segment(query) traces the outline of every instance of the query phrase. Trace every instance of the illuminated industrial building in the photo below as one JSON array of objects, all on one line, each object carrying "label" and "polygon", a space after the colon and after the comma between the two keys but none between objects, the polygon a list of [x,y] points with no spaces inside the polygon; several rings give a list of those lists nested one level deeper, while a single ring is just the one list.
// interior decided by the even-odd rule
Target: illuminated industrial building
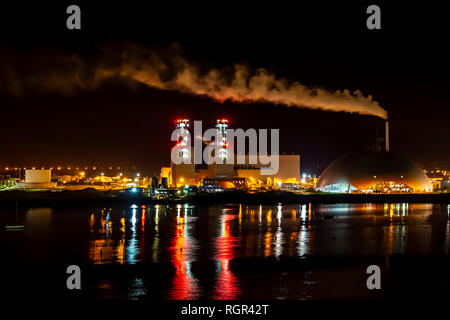
[{"label": "illuminated industrial building", "polygon": [[[223,164],[214,163],[209,165],[203,164],[199,165],[191,164],[176,164],[171,161],[171,166],[161,168],[160,182],[163,186],[166,182],[168,186],[177,187],[184,185],[206,185],[211,184],[227,188],[235,188],[239,189],[248,188],[254,186],[261,186],[278,187],[284,183],[293,183],[298,184],[300,181],[300,155],[296,154],[284,154],[278,155],[279,159],[279,169],[276,175],[261,175],[261,168],[265,167],[269,167],[270,164],[261,164],[257,156],[257,164],[250,164],[250,155],[245,155],[245,164],[237,164],[237,158],[236,154],[231,154],[232,151],[227,149],[228,143],[226,133],[229,123],[227,119],[218,119],[216,125],[220,139],[220,157],[226,159],[229,155],[234,158],[234,164],[226,164],[224,159]],[[175,121],[178,129],[181,123],[183,129],[189,129],[189,120],[184,119]],[[193,153],[191,148],[185,147],[182,152]],[[181,141],[176,146],[180,146]]]},{"label": "illuminated industrial building", "polygon": [[318,180],[316,189],[323,192],[344,193],[358,192],[369,193],[421,192],[432,192],[432,185],[428,178],[419,166],[415,163],[407,158],[389,151],[389,147],[388,124],[386,122],[386,143],[385,150],[377,150],[372,152],[358,153],[350,153],[339,158],[330,164],[324,171]]}]

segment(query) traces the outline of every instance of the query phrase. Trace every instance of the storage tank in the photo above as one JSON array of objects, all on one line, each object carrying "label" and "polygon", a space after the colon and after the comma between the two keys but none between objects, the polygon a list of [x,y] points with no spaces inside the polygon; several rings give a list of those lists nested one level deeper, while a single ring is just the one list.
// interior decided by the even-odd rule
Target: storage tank
[{"label": "storage tank", "polygon": [[51,188],[55,187],[54,183],[51,182],[51,170],[49,169],[34,169],[32,170],[29,169],[25,170],[25,187],[28,188]]},{"label": "storage tank", "polygon": [[388,185],[401,186],[415,192],[432,192],[432,186],[428,178],[422,170],[417,164],[405,157],[395,153],[389,152],[370,152],[366,153],[351,153],[341,157],[336,160],[327,167],[320,177],[317,183],[316,189],[326,192],[337,192],[372,191],[379,187],[387,188]]}]

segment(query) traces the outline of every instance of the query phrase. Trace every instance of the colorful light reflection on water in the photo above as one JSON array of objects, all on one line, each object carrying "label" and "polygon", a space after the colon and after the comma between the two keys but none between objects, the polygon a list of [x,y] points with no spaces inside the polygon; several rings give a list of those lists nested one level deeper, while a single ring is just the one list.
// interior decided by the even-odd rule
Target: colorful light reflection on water
[{"label": "colorful light reflection on water", "polygon": [[[343,287],[347,298],[359,298],[367,293],[347,284],[360,277],[366,263],[373,257],[388,271],[393,264],[405,275],[416,263],[398,266],[398,256],[405,256],[407,260],[422,257],[440,258],[417,263],[417,267],[423,277],[435,277],[432,282],[426,282],[420,292],[425,292],[431,283],[446,283],[445,271],[438,261],[448,261],[450,246],[450,206],[427,204],[361,204],[239,205],[196,206],[187,204],[175,205],[139,205],[131,203],[125,206],[62,208],[23,208],[17,217],[24,226],[22,231],[0,233],[2,254],[6,263],[44,265],[43,269],[57,270],[66,263],[80,264],[87,273],[93,274],[86,286],[92,296],[102,299],[151,299],[156,298],[179,299],[326,299],[341,298]],[[15,212],[4,211],[0,216],[0,226],[14,222],[17,218]],[[23,282],[38,281],[29,276]],[[408,288],[403,294],[414,292],[414,288]],[[431,269],[422,273],[423,268]],[[435,262],[432,268],[429,261]]]},{"label": "colorful light reflection on water", "polygon": [[[243,293],[239,279],[232,267],[232,259],[261,257],[278,259],[284,257],[301,257],[325,254],[329,255],[372,254],[388,255],[435,250],[435,242],[430,234],[422,234],[420,238],[408,236],[420,226],[427,223],[434,211],[432,205],[422,204],[355,204],[313,205],[309,204],[282,206],[256,206],[238,205],[199,207],[186,204],[180,205],[131,206],[125,210],[104,208],[89,215],[90,234],[89,251],[89,262],[95,264],[169,263],[174,271],[165,291],[168,299],[195,299],[206,297],[217,299],[238,299]],[[213,275],[212,285],[204,287],[202,279],[205,270]],[[447,225],[443,250],[448,254],[449,227]],[[145,283],[135,290],[144,292]],[[133,285],[143,282],[137,279]]]}]

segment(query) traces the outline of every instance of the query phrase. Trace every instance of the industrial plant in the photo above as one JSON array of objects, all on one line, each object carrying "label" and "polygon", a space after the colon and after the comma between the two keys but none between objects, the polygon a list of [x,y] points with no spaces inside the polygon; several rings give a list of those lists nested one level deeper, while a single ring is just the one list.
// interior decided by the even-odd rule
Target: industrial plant
[{"label": "industrial plant", "polygon": [[[158,199],[179,198],[177,190],[181,190],[183,195],[194,194],[198,191],[213,192],[231,190],[238,190],[253,193],[274,190],[301,193],[353,193],[374,194],[447,192],[449,185],[447,171],[443,170],[429,171],[425,171],[414,162],[403,155],[391,152],[389,144],[389,123],[385,121],[385,136],[383,145],[379,144],[371,147],[365,152],[351,152],[340,157],[327,166],[319,177],[300,175],[300,154],[278,154],[278,171],[274,174],[262,174],[262,169],[267,168],[268,164],[263,162],[249,151],[242,155],[235,153],[230,147],[231,142],[227,136],[229,121],[225,119],[217,119],[215,126],[220,138],[218,152],[221,159],[233,159],[232,164],[227,162],[206,164],[182,163],[175,164],[170,154],[179,150],[181,158],[190,157],[195,151],[182,138],[167,152],[171,165],[162,167],[158,176],[148,177],[132,171],[125,174],[120,173],[113,174],[111,166],[106,172],[99,172],[95,166],[88,172],[89,167],[63,170],[59,166],[52,172],[52,168],[6,168],[1,175],[1,188],[5,190],[78,190],[91,188],[102,191],[113,190],[142,190],[148,196]],[[191,129],[189,119],[177,119],[175,123],[175,129],[179,129],[188,134]],[[202,141],[203,148],[212,141]],[[240,161],[236,161],[240,155]]]},{"label": "industrial plant", "polygon": [[[247,153],[243,157],[245,162],[240,164],[237,160],[238,155],[229,149],[229,144],[227,140],[226,133],[229,123],[227,119],[218,119],[216,123],[216,128],[222,138],[221,145],[220,156],[224,159],[230,156],[234,159],[233,164],[223,163],[203,164],[185,163],[175,164],[172,160],[170,166],[161,168],[160,184],[167,187],[179,187],[185,185],[214,185],[223,188],[229,188],[242,190],[246,189],[267,187],[268,188],[298,187],[300,180],[300,155],[296,154],[281,154],[277,155],[279,159],[279,169],[277,173],[273,175],[265,175],[261,174],[261,169],[269,165],[263,164],[256,155]],[[185,119],[175,120],[176,128],[185,130],[189,130],[189,120]],[[182,152],[193,154],[191,148],[184,148]],[[251,160],[254,155],[254,161]]]}]

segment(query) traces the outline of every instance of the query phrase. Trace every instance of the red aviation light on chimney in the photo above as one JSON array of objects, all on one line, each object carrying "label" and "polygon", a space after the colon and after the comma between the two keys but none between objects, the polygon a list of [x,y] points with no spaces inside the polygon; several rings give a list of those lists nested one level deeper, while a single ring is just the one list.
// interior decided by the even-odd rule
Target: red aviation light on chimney
[{"label": "red aviation light on chimney", "polygon": [[177,128],[181,128],[186,129],[184,128],[189,128],[189,120],[187,119],[179,119],[175,120],[175,123]]}]

